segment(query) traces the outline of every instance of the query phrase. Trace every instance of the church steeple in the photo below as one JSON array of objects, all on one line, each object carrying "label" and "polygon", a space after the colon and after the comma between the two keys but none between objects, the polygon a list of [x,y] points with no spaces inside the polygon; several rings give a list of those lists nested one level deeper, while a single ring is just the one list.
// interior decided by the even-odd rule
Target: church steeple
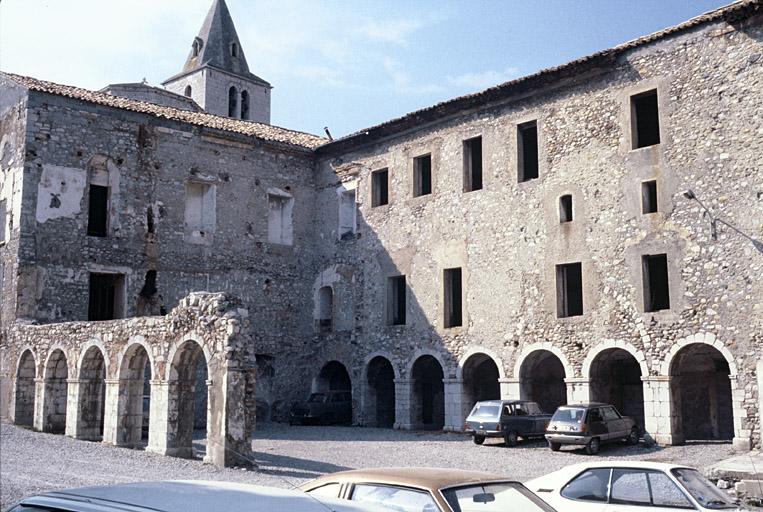
[{"label": "church steeple", "polygon": [[271,84],[250,72],[231,14],[224,0],[214,0],[198,35],[193,41],[190,53],[183,68],[182,72],[166,80],[163,84],[167,90],[190,97],[206,111],[217,115],[269,123],[270,119],[270,96]]}]

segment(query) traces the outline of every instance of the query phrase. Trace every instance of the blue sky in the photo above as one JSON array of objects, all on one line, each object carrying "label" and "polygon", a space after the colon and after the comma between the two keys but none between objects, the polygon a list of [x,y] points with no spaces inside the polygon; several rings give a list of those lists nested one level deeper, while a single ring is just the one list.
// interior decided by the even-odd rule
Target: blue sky
[{"label": "blue sky", "polygon": [[[522,1],[472,0],[468,1],[428,0],[343,1],[335,0],[228,0],[251,71],[273,83],[272,124],[320,134],[326,125],[337,137],[453,97],[472,92],[598,51],[661,29],[726,4],[729,0],[570,0]],[[180,70],[212,0],[0,0],[0,69],[96,90],[109,83],[140,81],[143,77],[155,85]]]}]

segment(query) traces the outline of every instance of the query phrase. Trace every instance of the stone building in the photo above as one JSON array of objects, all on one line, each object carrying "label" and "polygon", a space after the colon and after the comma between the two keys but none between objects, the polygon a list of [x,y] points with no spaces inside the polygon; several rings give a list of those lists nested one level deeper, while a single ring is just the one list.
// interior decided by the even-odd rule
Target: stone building
[{"label": "stone building", "polygon": [[[3,409],[14,421],[45,429],[55,422],[70,435],[116,442],[109,424],[134,426],[136,419],[104,419],[96,434],[78,427],[82,399],[113,414],[108,398],[123,377],[115,373],[134,322],[155,322],[144,336],[148,352],[171,366],[170,350],[185,339],[162,328],[193,291],[224,292],[239,298],[248,316],[242,331],[249,351],[240,364],[257,364],[256,411],[260,419],[282,419],[293,402],[321,389],[351,389],[356,423],[370,426],[458,430],[476,399],[531,398],[550,410],[563,403],[606,400],[637,419],[647,436],[661,443],[716,439],[744,449],[760,443],[759,367],[763,345],[763,251],[748,238],[763,240],[763,57],[763,8],[760,0],[741,1],[665,30],[566,64],[430,107],[334,141],[268,125],[270,85],[250,73],[224,0],[216,0],[181,74],[164,83],[171,95],[123,84],[98,93],[9,74],[0,74],[0,163],[3,173],[0,208],[3,215],[2,322]],[[103,359],[111,361],[104,388],[84,399],[76,380],[87,380],[86,340],[101,340]],[[151,378],[149,447],[174,439],[154,413],[154,390],[173,385],[171,370],[158,378],[132,376],[136,388]],[[66,420],[42,405],[48,380],[69,378]],[[209,356],[181,402],[209,387],[208,417],[219,417]],[[29,343],[31,328],[39,340],[54,340],[76,330],[63,345]],[[106,343],[112,325],[119,326],[114,349]],[[241,111],[243,89],[248,92],[248,116]],[[216,324],[201,314],[205,329]],[[194,102],[178,104],[178,94]]]}]

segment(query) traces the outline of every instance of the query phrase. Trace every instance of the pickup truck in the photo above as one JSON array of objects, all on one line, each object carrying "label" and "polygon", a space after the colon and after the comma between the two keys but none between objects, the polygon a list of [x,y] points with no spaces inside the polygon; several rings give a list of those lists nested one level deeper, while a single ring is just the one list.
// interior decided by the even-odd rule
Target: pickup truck
[{"label": "pickup truck", "polygon": [[525,439],[532,438],[543,438],[552,415],[543,412],[536,402],[520,400],[491,400],[478,402],[466,419],[465,432],[473,436],[474,444],[482,445],[487,437],[503,438],[506,445],[510,447],[516,446],[520,437]]}]

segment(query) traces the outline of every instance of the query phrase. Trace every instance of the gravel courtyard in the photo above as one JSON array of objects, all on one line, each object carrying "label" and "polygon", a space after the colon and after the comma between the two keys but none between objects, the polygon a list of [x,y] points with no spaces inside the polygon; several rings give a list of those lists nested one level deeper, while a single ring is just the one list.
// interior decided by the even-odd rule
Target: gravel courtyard
[{"label": "gravel courtyard", "polygon": [[[365,428],[337,427],[290,427],[280,424],[259,424],[253,444],[259,470],[219,469],[202,464],[200,460],[188,460],[165,457],[149,453],[70,439],[63,436],[38,433],[4,424],[0,428],[0,509],[4,510],[23,496],[53,489],[143,480],[182,479],[226,480],[286,487],[292,487],[322,474],[347,469],[378,466],[437,466],[497,472],[519,480],[526,480],[574,463],[592,459],[582,452],[565,450],[553,454],[542,442],[524,443],[512,450],[490,440],[483,446],[475,446],[468,437],[456,434],[399,431]],[[632,459],[673,462],[704,468],[733,454],[730,444],[702,444],[676,447],[652,447],[604,446],[597,458]],[[195,443],[197,450],[204,451],[204,440],[200,437]]]}]

